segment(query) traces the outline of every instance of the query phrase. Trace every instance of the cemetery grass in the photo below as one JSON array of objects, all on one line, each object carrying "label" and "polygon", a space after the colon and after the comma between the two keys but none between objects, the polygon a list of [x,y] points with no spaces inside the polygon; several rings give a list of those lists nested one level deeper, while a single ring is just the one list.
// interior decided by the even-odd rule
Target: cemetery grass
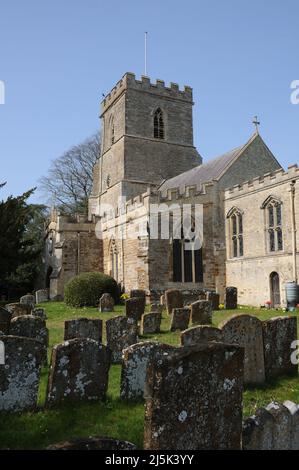
[{"label": "cemetery grass", "polygon": [[[17,414],[1,413],[0,418],[0,449],[44,449],[51,444],[75,438],[93,436],[107,436],[127,440],[135,443],[141,450],[143,441],[144,403],[131,403],[119,400],[121,366],[113,365],[110,371],[108,395],[105,403],[82,403],[70,406],[65,405],[48,410],[43,408],[46,392],[48,368],[43,368],[39,393],[39,406],[37,411]],[[297,377],[283,377],[261,386],[247,388],[244,393],[244,417],[250,416],[255,413],[256,409],[273,401],[283,402],[287,399],[299,403],[299,381]],[[64,320],[85,317],[106,319],[122,314],[124,310],[124,306],[117,306],[114,313],[99,313],[96,308],[83,308],[79,309],[68,307],[62,302],[51,302],[40,305],[46,309],[48,317],[47,323],[50,333],[50,341],[48,354],[50,359],[52,346],[63,341]],[[244,307],[233,311],[218,311],[213,313],[213,323],[216,327],[224,320],[237,313],[252,313],[262,320],[281,315],[286,315],[285,312]],[[155,340],[173,345],[179,345],[179,332],[172,333],[168,332],[170,323],[168,315],[164,311],[160,334],[143,336],[140,340]],[[104,328],[104,341],[106,340]]]}]

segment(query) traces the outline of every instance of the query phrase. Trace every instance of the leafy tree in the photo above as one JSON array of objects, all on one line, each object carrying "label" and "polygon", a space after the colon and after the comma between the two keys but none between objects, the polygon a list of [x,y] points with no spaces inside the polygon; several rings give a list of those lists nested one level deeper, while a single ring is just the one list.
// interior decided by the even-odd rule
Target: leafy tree
[{"label": "leafy tree", "polygon": [[93,179],[93,168],[100,155],[100,136],[96,134],[82,143],[71,148],[60,157],[53,160],[47,175],[40,179],[40,189],[47,199],[48,205],[54,205],[63,213],[86,212],[88,203],[88,198],[91,192]]}]

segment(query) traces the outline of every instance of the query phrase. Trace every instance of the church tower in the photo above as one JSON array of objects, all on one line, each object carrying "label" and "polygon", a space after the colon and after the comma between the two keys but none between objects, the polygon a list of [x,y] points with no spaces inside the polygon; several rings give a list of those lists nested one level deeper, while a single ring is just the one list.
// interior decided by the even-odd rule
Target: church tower
[{"label": "church tower", "polygon": [[148,77],[143,76],[139,82],[133,73],[126,73],[102,102],[101,109],[102,131],[102,142],[101,157],[94,170],[94,181],[89,210],[90,215],[98,213],[99,202],[116,205],[119,197],[131,198],[146,191],[149,186],[158,186],[165,180],[175,176],[201,164],[202,160],[193,144],[192,91],[190,87],[185,86],[183,92],[176,83],[172,83],[167,88],[162,80],[157,80],[155,84],[151,83]]}]

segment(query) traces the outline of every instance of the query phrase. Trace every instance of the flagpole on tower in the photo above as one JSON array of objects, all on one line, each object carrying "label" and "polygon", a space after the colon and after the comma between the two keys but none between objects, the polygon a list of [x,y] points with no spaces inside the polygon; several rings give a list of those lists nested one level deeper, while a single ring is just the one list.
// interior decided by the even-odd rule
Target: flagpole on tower
[{"label": "flagpole on tower", "polygon": [[148,32],[145,32],[144,37],[144,47],[145,61],[144,66],[145,64],[144,73],[146,77],[147,75],[147,40]]}]

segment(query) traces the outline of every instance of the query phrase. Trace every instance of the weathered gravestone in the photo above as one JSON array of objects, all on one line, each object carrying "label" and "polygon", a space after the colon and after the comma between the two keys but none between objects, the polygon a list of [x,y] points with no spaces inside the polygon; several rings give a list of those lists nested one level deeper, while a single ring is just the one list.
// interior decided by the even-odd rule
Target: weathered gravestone
[{"label": "weathered gravestone", "polygon": [[100,312],[113,312],[115,303],[113,298],[109,293],[105,293],[100,297],[99,308]]},{"label": "weathered gravestone", "polygon": [[297,339],[297,317],[276,317],[262,322],[263,332],[264,347],[265,369],[266,379],[268,379],[282,375],[289,374],[298,374],[298,368],[297,364],[292,364],[291,357],[292,351],[291,346]]},{"label": "weathered gravestone", "polygon": [[198,299],[201,300],[206,300],[206,298],[207,294],[205,290],[200,290],[198,294]]},{"label": "weathered gravestone", "polygon": [[144,308],[145,310],[146,300],[146,291],[142,289],[132,289],[130,292],[130,298],[135,298],[137,297],[143,299],[144,303]]},{"label": "weathered gravestone", "polygon": [[9,328],[12,316],[12,314],[7,310],[1,307],[0,308],[0,333],[1,331],[4,335],[8,335],[9,333]]},{"label": "weathered gravestone", "polygon": [[35,294],[35,298],[36,304],[42,303],[43,302],[47,302],[49,299],[49,290],[47,289],[39,289],[41,290],[37,290]]},{"label": "weathered gravestone", "polygon": [[212,324],[212,306],[211,302],[204,300],[200,300],[191,304],[191,323],[194,324],[207,325]]},{"label": "weathered gravestone", "polygon": [[142,335],[158,333],[160,332],[160,328],[162,316],[161,313],[157,312],[149,312],[151,313],[146,313],[142,315],[141,322],[140,331]]},{"label": "weathered gravestone", "polygon": [[138,327],[137,323],[133,318],[129,318],[122,316],[117,316],[106,321],[106,330],[107,344],[108,348],[112,351],[112,363],[120,363],[122,358],[122,350],[138,342]]},{"label": "weathered gravestone", "polygon": [[150,307],[150,311],[153,312],[159,312],[162,316],[163,309],[163,305],[158,302],[153,302],[155,303],[151,303]]},{"label": "weathered gravestone", "polygon": [[180,337],[182,346],[191,346],[205,342],[215,341],[220,342],[222,341],[222,333],[220,329],[211,326],[203,325],[199,325],[201,326],[196,326],[188,329],[182,332]]},{"label": "weathered gravestone", "polygon": [[30,338],[10,336],[1,336],[1,343],[4,344],[4,350],[5,354],[4,361],[0,361],[0,411],[18,411],[31,410],[36,409],[40,376],[40,372],[43,354],[43,347],[41,342]]},{"label": "weathered gravestone", "polygon": [[64,336],[64,341],[77,338],[89,338],[101,343],[102,341],[102,327],[103,321],[98,319],[79,318],[81,319],[77,319],[65,321]]},{"label": "weathered gravestone", "polygon": [[219,343],[206,343],[193,347],[180,349],[157,363],[149,365],[145,388],[146,392],[144,448],[152,450],[202,450],[206,449],[221,450],[241,449],[242,413],[243,372],[244,351],[241,347]]},{"label": "weathered gravestone", "polygon": [[43,352],[42,359],[43,364],[47,364],[47,350],[49,342],[49,334],[45,321],[39,318],[32,315],[26,315],[14,318],[13,318],[10,325],[10,335],[31,338],[37,340],[41,342],[43,348]]},{"label": "weathered gravestone", "polygon": [[30,294],[28,294],[26,295],[21,297],[20,300],[20,304],[24,305],[28,305],[32,308],[30,309],[34,308],[36,302],[35,301],[35,296]]},{"label": "weathered gravestone", "polygon": [[206,294],[206,300],[210,302],[211,302],[212,306],[212,310],[219,310],[220,299],[220,295],[214,291],[208,291]]},{"label": "weathered gravestone", "polygon": [[32,306],[31,305],[16,303],[10,303],[12,304],[7,304],[5,307],[8,311],[12,313],[12,318],[13,318],[24,315],[30,315],[32,310]]},{"label": "weathered gravestone", "polygon": [[123,351],[121,381],[121,390],[120,395],[122,399],[142,399],[144,396],[144,391],[147,369],[150,362],[156,363],[171,352],[177,350],[174,347],[156,342],[141,342],[133,345]]},{"label": "weathered gravestone", "polygon": [[64,442],[55,444],[48,447],[47,450],[62,450],[64,451],[73,450],[71,451],[78,450],[82,451],[87,450],[93,451],[94,450],[106,450],[104,451],[113,450],[117,450],[121,451],[128,450],[136,450],[136,446],[130,442],[106,437],[90,437],[88,438],[80,438],[69,441]]},{"label": "weathered gravestone", "polygon": [[165,291],[165,298],[166,308],[169,315],[171,315],[174,308],[183,308],[183,297],[181,291],[176,289],[170,289]]},{"label": "weathered gravestone", "polygon": [[186,307],[184,308],[174,308],[172,311],[171,318],[170,331],[176,331],[178,330],[183,331],[187,329],[189,325],[190,317],[190,308]]},{"label": "weathered gravestone", "polygon": [[269,404],[266,408],[261,408],[256,411],[255,415],[245,420],[243,427],[243,450],[299,450],[299,406],[292,402],[286,401],[283,405],[273,402]]},{"label": "weathered gravestone", "polygon": [[225,309],[237,309],[237,302],[238,298],[237,293],[237,288],[235,287],[228,287],[226,288],[225,297]]},{"label": "weathered gravestone", "polygon": [[69,402],[97,400],[103,400],[106,395],[108,384],[108,376],[110,364],[111,352],[107,347],[89,338],[79,338],[70,340],[58,345],[54,346],[52,353],[51,364],[48,381],[47,396],[46,403],[48,407],[63,402]]},{"label": "weathered gravestone", "polygon": [[46,312],[44,308],[34,308],[31,313],[32,315],[42,319],[43,320],[47,320],[47,317]]},{"label": "weathered gravestone", "polygon": [[145,302],[143,298],[141,297],[132,297],[134,298],[127,299],[125,302],[125,312],[127,317],[132,318],[136,321],[139,321],[144,312],[145,306]]},{"label": "weathered gravestone", "polygon": [[244,380],[246,384],[256,384],[265,382],[265,371],[263,345],[262,322],[256,317],[244,314],[245,315],[236,315],[225,321],[220,326],[222,333],[222,341],[226,343],[239,345],[245,348]]}]

